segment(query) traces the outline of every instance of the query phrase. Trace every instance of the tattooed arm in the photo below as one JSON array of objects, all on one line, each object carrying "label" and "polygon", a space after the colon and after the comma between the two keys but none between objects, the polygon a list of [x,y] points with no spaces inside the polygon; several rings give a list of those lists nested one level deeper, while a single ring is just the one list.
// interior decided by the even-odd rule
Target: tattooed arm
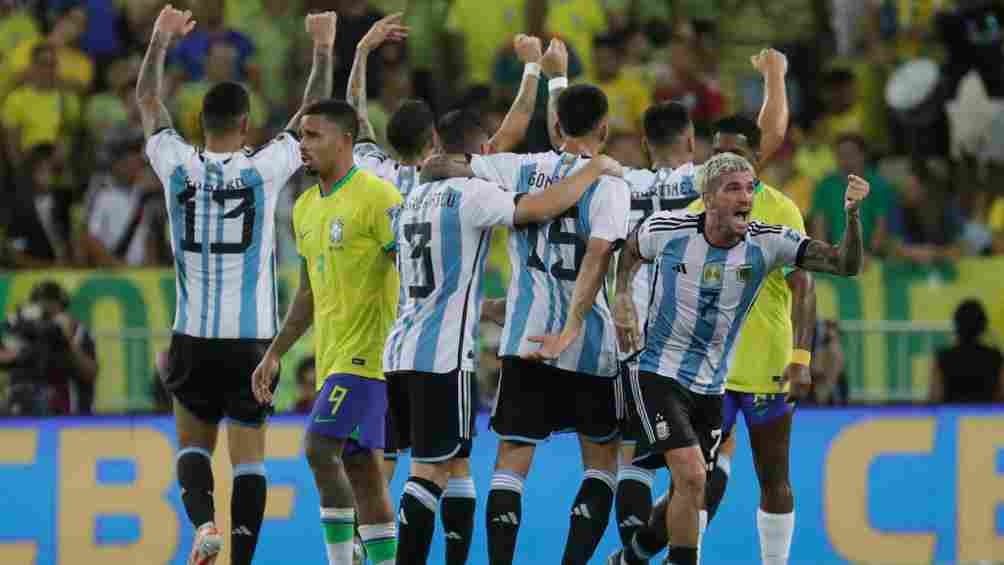
[{"label": "tattooed arm", "polygon": [[817,240],[809,240],[798,262],[798,266],[807,270],[847,276],[856,276],[862,268],[864,253],[860,208],[861,202],[870,191],[870,184],[863,179],[854,175],[849,175],[845,199],[846,230],[843,241],[836,246]]},{"label": "tattooed arm", "polygon": [[408,28],[400,24],[403,13],[395,13],[384,18],[375,23],[357,45],[346,94],[346,101],[356,110],[359,120],[359,139],[375,140],[376,136],[368,116],[367,95],[367,61],[370,54],[387,40],[398,41],[407,36]]},{"label": "tattooed arm", "polygon": [[[498,129],[489,142],[495,152],[508,152],[523,140],[532,118],[536,103],[539,76],[532,74],[524,74],[518,93],[513,103]],[[541,42],[539,38],[518,34],[513,42],[517,55],[524,64],[538,64],[542,56],[541,51]]]},{"label": "tattooed arm", "polygon": [[195,27],[195,21],[191,20],[191,11],[180,11],[168,5],[162,9],[156,21],[149,45],[141,66],[136,86],[135,95],[140,112],[145,136],[149,138],[154,133],[162,129],[172,127],[171,117],[161,97],[165,60],[168,47],[173,37],[185,35]]},{"label": "tattooed arm", "polygon": [[306,15],[305,26],[313,41],[314,50],[311,71],[308,77],[301,106],[297,112],[286,125],[285,130],[296,131],[304,109],[314,103],[329,97],[332,91],[334,62],[332,50],[334,45],[337,17],[333,11]]}]

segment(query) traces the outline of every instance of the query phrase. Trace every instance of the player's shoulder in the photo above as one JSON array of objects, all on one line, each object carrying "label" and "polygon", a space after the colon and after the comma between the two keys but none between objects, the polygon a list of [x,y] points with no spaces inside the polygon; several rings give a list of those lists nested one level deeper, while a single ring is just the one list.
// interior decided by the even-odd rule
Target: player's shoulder
[{"label": "player's shoulder", "polygon": [[624,170],[624,179],[632,188],[643,189],[647,189],[655,177],[655,172],[649,169],[637,168],[632,168],[626,167]]},{"label": "player's shoulder", "polygon": [[178,151],[194,154],[196,150],[195,146],[185,139],[175,128],[165,127],[151,134],[145,141],[145,148],[151,160],[170,158],[178,158]]},{"label": "player's shoulder", "polygon": [[304,190],[295,200],[293,210],[294,216],[301,214],[320,198],[320,188],[319,184],[316,184]]},{"label": "player's shoulder", "polygon": [[783,234],[786,228],[784,225],[777,223],[772,223],[756,220],[750,222],[747,231],[748,235],[752,238],[759,238],[777,236]]},{"label": "player's shoulder", "polygon": [[675,210],[667,210],[654,213],[647,219],[645,223],[649,232],[654,232],[667,231],[678,232],[689,231],[698,229],[701,221],[701,214],[688,211],[684,209],[677,209]]}]

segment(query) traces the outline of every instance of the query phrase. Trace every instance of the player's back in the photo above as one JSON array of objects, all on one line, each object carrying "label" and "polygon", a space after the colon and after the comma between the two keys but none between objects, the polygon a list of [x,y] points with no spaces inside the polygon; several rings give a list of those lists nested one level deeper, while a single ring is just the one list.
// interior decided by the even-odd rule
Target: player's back
[{"label": "player's back", "polygon": [[397,321],[388,338],[384,358],[384,372],[407,371],[446,373],[459,368],[468,371],[476,370],[478,358],[476,353],[481,303],[481,282],[489,250],[492,225],[511,225],[514,209],[513,194],[502,191],[497,185],[480,179],[455,178],[419,185],[408,195],[395,221],[395,234],[398,245],[397,259],[401,282],[401,290]]},{"label": "player's back", "polygon": [[675,376],[693,391],[705,394],[720,394],[723,388],[734,345],[743,321],[766,278],[776,264],[792,262],[804,237],[781,226],[751,222],[743,239],[733,247],[726,249],[710,245],[703,234],[705,215],[680,211],[654,214],[639,229],[639,246],[642,256],[652,258],[655,264],[652,283],[653,296],[650,318],[645,330],[646,347],[640,358],[640,370]]},{"label": "player's back", "polygon": [[[577,277],[590,237],[616,242],[626,236],[630,193],[623,180],[612,177],[602,177],[589,187],[578,203],[551,221],[511,230],[508,243],[512,276],[507,295],[506,322],[500,345],[500,356],[521,356],[539,347],[526,339],[531,336],[560,332],[565,324]],[[519,193],[532,193],[544,190],[587,164],[590,159],[572,154],[550,152],[530,155],[498,154],[472,159],[476,175],[496,182]],[[606,290],[599,292],[579,338],[554,364],[561,369],[600,376],[614,376],[617,372],[617,345]]]},{"label": "player's back", "polygon": [[414,165],[405,165],[395,159],[374,142],[366,141],[353,145],[353,156],[355,164],[362,169],[367,171],[392,184],[406,197],[419,183],[420,168]]},{"label": "player's back", "polygon": [[301,165],[298,140],[289,133],[283,133],[258,150],[217,154],[196,148],[186,142],[172,129],[154,133],[147,142],[147,154],[164,187],[171,229],[171,243],[175,258],[177,302],[173,332],[197,337],[235,339],[272,339],[278,330],[275,254],[275,210],[279,192]]},{"label": "player's back", "polygon": [[[729,376],[728,388],[733,391],[762,393],[777,392],[784,387],[773,380],[782,374],[791,356],[793,339],[791,312],[792,295],[785,278],[791,269],[781,269],[770,272],[746,319],[737,344],[734,361]],[[804,222],[797,206],[783,192],[763,183],[757,183],[751,219],[761,223],[787,226],[801,233],[805,232]],[[695,202],[690,210],[703,210],[703,203]]]}]

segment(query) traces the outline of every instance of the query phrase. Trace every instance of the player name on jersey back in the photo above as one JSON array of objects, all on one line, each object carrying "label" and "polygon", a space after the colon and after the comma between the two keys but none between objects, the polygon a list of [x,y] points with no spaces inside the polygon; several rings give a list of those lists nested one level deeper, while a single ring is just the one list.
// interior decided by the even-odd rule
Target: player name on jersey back
[{"label": "player name on jersey back", "polygon": [[258,150],[219,154],[203,151],[186,142],[171,128],[154,133],[147,141],[146,153],[164,188],[171,230],[171,244],[174,255],[177,300],[173,332],[196,337],[234,339],[272,339],[278,330],[275,252],[275,211],[279,192],[301,165],[299,143],[294,134],[284,132]]},{"label": "player name on jersey back", "polygon": [[384,372],[415,371],[445,374],[458,368],[467,371],[476,370],[479,358],[478,347],[482,279],[489,250],[492,226],[498,225],[511,226],[515,209],[513,193],[502,190],[497,184],[478,179],[457,178],[420,185],[409,193],[395,220],[395,235],[398,246],[397,258],[401,287],[397,319],[388,337],[384,353]]},{"label": "player name on jersey back", "polygon": [[702,394],[722,394],[738,333],[747,314],[768,273],[775,268],[796,263],[808,240],[800,233],[783,226],[751,222],[743,239],[733,247],[726,249],[710,245],[703,232],[705,215],[678,212],[652,214],[640,227],[638,233],[639,252],[643,258],[655,262],[651,285],[652,297],[648,323],[645,328],[645,346],[639,360],[640,370],[676,379],[693,391]]},{"label": "player name on jersey back", "polygon": [[[590,238],[597,238],[617,244],[626,237],[631,193],[622,179],[603,176],[590,187],[576,205],[550,221],[510,230],[508,245],[512,276],[507,294],[506,321],[500,344],[500,356],[522,356],[538,349],[539,345],[528,340],[530,336],[559,333],[565,325],[576,279]],[[573,154],[549,152],[529,155],[506,153],[472,157],[471,164],[476,176],[495,182],[507,189],[520,193],[540,192],[586,165],[590,159]],[[602,288],[586,318],[581,335],[557,360],[548,363],[564,370],[612,378],[619,371],[616,335],[608,302],[606,288]]]}]

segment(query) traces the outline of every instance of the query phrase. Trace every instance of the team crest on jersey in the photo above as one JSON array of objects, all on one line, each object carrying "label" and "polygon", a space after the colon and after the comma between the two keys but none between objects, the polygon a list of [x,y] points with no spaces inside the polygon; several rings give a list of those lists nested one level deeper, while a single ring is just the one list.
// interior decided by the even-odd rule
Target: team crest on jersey
[{"label": "team crest on jersey", "polygon": [[340,246],[343,239],[344,224],[343,219],[337,218],[330,224],[329,235],[329,239],[332,245],[336,246]]},{"label": "team crest on jersey", "polygon": [[704,266],[701,279],[701,286],[713,288],[722,286],[724,269],[724,263],[709,263]]}]

